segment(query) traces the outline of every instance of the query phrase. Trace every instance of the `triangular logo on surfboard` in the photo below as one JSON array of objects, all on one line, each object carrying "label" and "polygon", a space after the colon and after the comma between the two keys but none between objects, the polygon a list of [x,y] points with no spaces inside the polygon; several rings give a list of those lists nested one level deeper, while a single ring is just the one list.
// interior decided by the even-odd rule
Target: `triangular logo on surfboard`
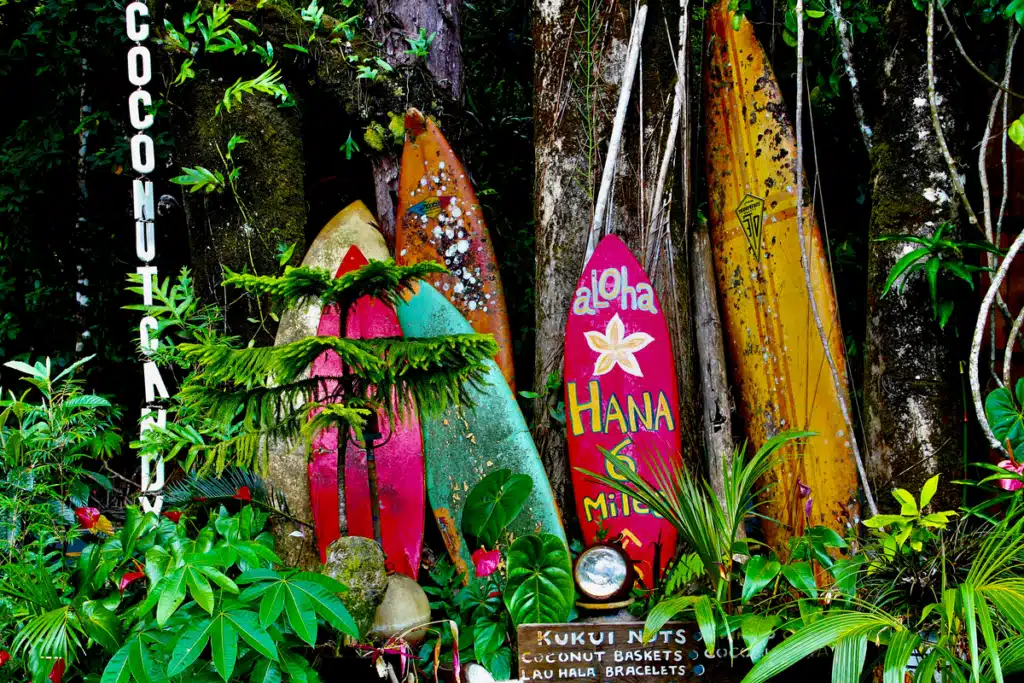
[{"label": "triangular logo on surfboard", "polygon": [[752,253],[756,260],[760,261],[763,229],[764,199],[747,193],[736,208],[736,214],[748,241]]}]

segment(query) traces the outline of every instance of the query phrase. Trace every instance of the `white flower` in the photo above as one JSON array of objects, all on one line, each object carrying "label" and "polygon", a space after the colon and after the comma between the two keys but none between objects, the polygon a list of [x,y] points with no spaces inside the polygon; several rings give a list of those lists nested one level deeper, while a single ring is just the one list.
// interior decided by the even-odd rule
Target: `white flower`
[{"label": "white flower", "polygon": [[594,375],[598,376],[608,373],[617,365],[628,374],[643,378],[643,374],[635,354],[649,345],[655,339],[645,332],[634,332],[626,337],[624,326],[618,314],[615,314],[609,322],[604,333],[597,331],[588,331],[584,333],[588,346],[599,354],[595,364]]}]

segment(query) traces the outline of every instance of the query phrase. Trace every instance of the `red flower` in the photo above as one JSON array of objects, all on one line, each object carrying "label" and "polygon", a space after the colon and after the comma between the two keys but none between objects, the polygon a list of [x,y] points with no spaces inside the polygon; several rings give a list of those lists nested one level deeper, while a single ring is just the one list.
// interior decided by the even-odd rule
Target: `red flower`
[{"label": "red flower", "polygon": [[[1017,464],[1012,460],[1009,459],[998,462],[998,467],[1008,471],[1019,475],[1024,473],[1024,463]],[[1009,491],[1016,491],[1024,487],[1024,481],[1017,479],[1011,479],[1007,478],[998,481],[999,486],[1004,490]]]},{"label": "red flower", "polygon": [[251,501],[252,499],[249,487],[243,486],[237,489],[233,497],[235,499],[243,501]]},{"label": "red flower", "polygon": [[181,511],[167,511],[160,514],[165,517],[171,521],[176,524],[179,523],[182,513]]},{"label": "red flower", "polygon": [[127,586],[138,579],[146,577],[144,573],[139,571],[134,571],[132,572],[126,572],[121,578],[119,584],[119,592],[123,593]]},{"label": "red flower", "polygon": [[0,668],[10,660],[11,656],[7,651],[0,651]]},{"label": "red flower", "polygon": [[82,507],[74,510],[75,515],[84,529],[88,530],[93,528],[96,524],[100,516],[100,512],[97,508],[91,507]]},{"label": "red flower", "polygon": [[66,668],[64,659],[60,658],[55,663],[48,678],[53,683],[61,683],[64,672]]},{"label": "red flower", "polygon": [[490,575],[497,570],[501,557],[500,553],[497,549],[490,551],[481,548],[472,554],[471,558],[474,563],[477,576],[482,578]]}]

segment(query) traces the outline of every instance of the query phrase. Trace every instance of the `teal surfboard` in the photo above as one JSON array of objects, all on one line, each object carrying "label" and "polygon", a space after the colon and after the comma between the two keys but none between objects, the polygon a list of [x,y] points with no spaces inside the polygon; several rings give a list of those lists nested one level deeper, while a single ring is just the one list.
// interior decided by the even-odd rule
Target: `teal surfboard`
[{"label": "teal surfboard", "polygon": [[[529,476],[534,482],[533,490],[521,514],[510,524],[509,529],[516,537],[537,532],[553,534],[564,540],[565,534],[552,490],[530,432],[513,394],[497,365],[489,360],[485,384],[481,389],[468,388],[475,407],[450,407],[441,418],[421,418],[428,498],[448,551],[458,570],[473,576],[472,552],[461,532],[463,506],[470,491],[486,474],[503,469]],[[396,307],[399,321],[405,337],[430,337],[474,333],[464,316],[442,295],[427,283],[420,283],[417,291]]]}]

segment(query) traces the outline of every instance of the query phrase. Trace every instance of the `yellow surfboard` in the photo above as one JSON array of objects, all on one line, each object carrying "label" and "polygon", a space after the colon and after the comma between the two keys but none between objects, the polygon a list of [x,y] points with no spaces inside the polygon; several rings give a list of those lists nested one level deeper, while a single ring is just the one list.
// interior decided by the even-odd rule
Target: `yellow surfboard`
[{"label": "yellow surfboard", "polygon": [[726,343],[751,451],[779,432],[810,430],[818,435],[791,449],[794,456],[770,475],[773,480],[761,512],[778,521],[765,526],[767,541],[783,549],[788,538],[809,526],[824,525],[844,534],[847,521],[858,515],[858,480],[850,435],[840,409],[840,395],[849,403],[842,337],[826,254],[809,195],[805,194],[803,223],[813,292],[843,386],[837,391],[812,314],[802,266],[796,219],[797,209],[795,136],[768,58],[745,17],[736,31],[726,2],[721,1],[708,13],[710,62],[707,71],[707,131],[706,152],[711,234]]}]

